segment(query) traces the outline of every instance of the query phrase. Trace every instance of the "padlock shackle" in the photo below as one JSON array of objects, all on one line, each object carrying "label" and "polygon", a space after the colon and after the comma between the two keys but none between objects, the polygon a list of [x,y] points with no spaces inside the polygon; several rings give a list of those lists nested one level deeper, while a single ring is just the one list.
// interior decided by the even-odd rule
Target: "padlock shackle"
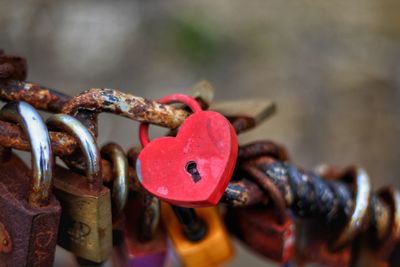
[{"label": "padlock shackle", "polygon": [[128,162],[127,158],[124,151],[121,146],[115,143],[107,143],[102,147],[100,152],[102,157],[110,161],[111,161],[112,167],[113,178],[112,183],[112,206],[113,220],[117,218],[122,212],[126,204],[129,191]]},{"label": "padlock shackle", "polygon": [[341,231],[337,238],[333,241],[331,247],[329,248],[333,251],[341,250],[340,249],[349,244],[350,241],[361,231],[364,224],[367,218],[368,214],[368,209],[370,204],[371,192],[370,179],[367,173],[363,168],[357,167],[352,167],[345,171],[341,178],[342,181],[352,183],[354,190],[354,205],[351,216],[344,227]]},{"label": "padlock shackle", "polygon": [[241,168],[245,171],[250,174],[250,177],[254,179],[259,186],[265,191],[273,202],[273,204],[276,209],[276,213],[279,225],[283,225],[287,216],[286,211],[286,203],[282,193],[281,193],[276,185],[264,175],[265,174],[261,171],[254,165],[248,162],[242,164]]},{"label": "padlock shackle", "polygon": [[192,208],[188,208],[171,205],[172,209],[183,227],[183,233],[187,239],[193,242],[197,242],[203,239],[207,235],[208,229],[206,224],[197,217],[196,211]]},{"label": "padlock shackle", "polygon": [[21,128],[26,135],[31,148],[32,153],[31,162],[33,174],[32,179],[32,185],[33,187],[29,197],[29,203],[34,206],[47,205],[50,197],[53,173],[54,171],[54,160],[48,131],[42,118],[35,108],[25,102],[10,102],[3,107],[0,112],[0,119],[12,122],[18,123]]},{"label": "padlock shackle", "polygon": [[380,247],[377,253],[378,257],[386,261],[390,256],[398,243],[400,239],[400,192],[392,187],[386,186],[388,187],[381,188],[377,193],[379,198],[385,203],[389,206],[391,213],[391,226],[385,235],[382,239],[377,241],[380,243]]},{"label": "padlock shackle", "polygon": [[[183,103],[186,105],[194,112],[202,111],[202,109],[199,103],[192,97],[187,95],[181,94],[172,94],[163,97],[157,101],[162,104],[179,103]],[[139,137],[142,147],[145,147],[150,141],[148,133],[149,125],[148,123],[141,123],[139,127]]]},{"label": "padlock shackle", "polygon": [[73,117],[69,115],[63,114],[56,114],[49,117],[46,122],[49,128],[56,130],[60,130],[68,133],[74,136],[78,140],[81,150],[85,157],[86,161],[86,175],[90,190],[100,191],[103,185],[101,167],[101,159],[100,152],[95,139],[89,131],[80,121]]}]

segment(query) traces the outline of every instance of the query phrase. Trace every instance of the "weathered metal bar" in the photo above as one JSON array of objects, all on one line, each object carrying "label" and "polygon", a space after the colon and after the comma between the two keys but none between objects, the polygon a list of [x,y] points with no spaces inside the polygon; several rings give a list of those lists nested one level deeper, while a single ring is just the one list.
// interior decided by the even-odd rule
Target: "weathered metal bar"
[{"label": "weathered metal bar", "polygon": [[93,133],[97,133],[97,114],[104,112],[108,112],[132,119],[141,122],[146,122],[173,129],[178,127],[190,114],[186,111],[181,109],[177,109],[170,105],[166,105],[140,97],[123,93],[119,91],[111,89],[91,89],[75,97],[64,106],[62,112],[68,114],[75,116],[85,123],[86,125]]},{"label": "weathered metal bar", "polygon": [[62,107],[69,101],[71,100],[71,97],[46,87],[33,83],[23,81],[11,80],[0,80],[0,100],[7,101],[24,101],[30,104],[34,107],[38,109],[47,111],[55,113],[59,113],[62,111]]}]

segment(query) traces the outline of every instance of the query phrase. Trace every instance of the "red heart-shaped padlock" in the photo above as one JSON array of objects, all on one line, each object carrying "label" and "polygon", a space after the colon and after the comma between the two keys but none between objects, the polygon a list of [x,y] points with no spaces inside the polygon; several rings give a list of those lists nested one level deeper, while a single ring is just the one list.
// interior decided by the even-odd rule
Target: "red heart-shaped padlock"
[{"label": "red heart-shaped padlock", "polygon": [[176,137],[162,137],[150,142],[148,138],[148,124],[142,123],[140,127],[140,138],[143,148],[138,157],[136,170],[140,181],[144,188],[154,195],[172,204],[188,207],[203,207],[216,205],[222,196],[230,180],[235,166],[238,149],[237,137],[233,128],[227,119],[219,113],[210,111],[203,111],[194,99],[185,95],[175,94],[160,99],[160,103],[183,102],[194,111],[180,127]]}]

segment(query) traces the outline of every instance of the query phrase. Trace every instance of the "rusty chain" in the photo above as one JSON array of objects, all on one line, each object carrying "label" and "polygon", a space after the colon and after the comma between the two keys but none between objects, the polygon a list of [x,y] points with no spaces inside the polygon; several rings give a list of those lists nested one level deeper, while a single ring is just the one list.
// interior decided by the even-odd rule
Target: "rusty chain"
[{"label": "rusty chain", "polygon": [[[317,173],[304,170],[291,163],[286,149],[282,146],[270,141],[262,141],[240,146],[236,169],[231,182],[227,188],[221,202],[233,207],[238,207],[268,203],[270,196],[266,191],[278,190],[282,195],[288,208],[299,218],[314,218],[323,220],[335,232],[345,231],[346,227],[352,223],[353,211],[361,204],[368,208],[361,222],[353,225],[351,239],[362,232],[372,232],[377,243],[391,243],[393,247],[399,236],[398,230],[395,234],[395,240],[389,242],[394,228],[399,229],[400,221],[399,216],[392,216],[394,210],[389,201],[380,194],[369,194],[368,203],[360,203],[360,199],[354,197],[359,187],[350,185],[345,182],[348,176],[354,175],[356,168],[350,168],[343,172],[336,172],[330,169]],[[178,127],[189,114],[186,110],[148,100],[111,89],[91,89],[73,98],[46,87],[23,81],[26,76],[26,62],[21,58],[6,55],[0,50],[0,100],[7,101],[24,101],[39,109],[57,113],[61,112],[74,115],[83,121],[93,134],[97,135],[97,115],[101,112],[111,112],[137,121],[155,124],[173,129]],[[9,122],[0,121],[0,144],[5,147],[28,151],[29,144],[18,126]],[[50,136],[54,153],[62,157],[73,155],[78,149],[76,140],[70,135],[60,132],[50,132]],[[242,118],[230,119],[238,134],[247,127],[252,127],[251,122],[247,122]],[[102,163],[105,180],[112,178],[111,165],[104,159]],[[135,176],[134,163],[129,170],[134,189],[139,187]],[[134,155],[131,149],[128,155]],[[345,239],[344,244],[351,241]],[[259,172],[254,172],[255,167]]]}]

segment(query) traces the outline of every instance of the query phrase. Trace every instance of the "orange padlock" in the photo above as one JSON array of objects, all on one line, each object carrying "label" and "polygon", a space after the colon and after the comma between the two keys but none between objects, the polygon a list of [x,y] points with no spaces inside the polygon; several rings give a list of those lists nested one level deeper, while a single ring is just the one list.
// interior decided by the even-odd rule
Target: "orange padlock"
[{"label": "orange padlock", "polygon": [[220,266],[226,263],[232,259],[234,255],[233,247],[220,215],[218,207],[198,208],[194,209],[198,220],[202,223],[205,229],[199,231],[200,234],[192,238],[188,237],[188,233],[184,231],[184,227],[178,219],[171,206],[166,203],[162,203],[161,213],[164,226],[183,265],[187,267],[210,266]]}]

